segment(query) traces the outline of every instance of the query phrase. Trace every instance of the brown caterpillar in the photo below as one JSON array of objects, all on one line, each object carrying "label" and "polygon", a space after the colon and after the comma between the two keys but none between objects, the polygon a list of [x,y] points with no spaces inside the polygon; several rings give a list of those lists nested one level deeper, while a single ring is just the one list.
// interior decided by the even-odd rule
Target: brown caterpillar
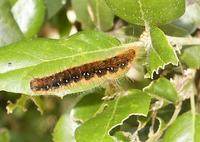
[{"label": "brown caterpillar", "polygon": [[115,56],[104,60],[95,61],[90,63],[88,63],[78,66],[72,67],[74,68],[69,68],[60,72],[53,74],[52,75],[40,78],[34,78],[30,83],[30,87],[33,92],[39,94],[47,94],[59,92],[60,89],[70,90],[70,87],[77,85],[81,83],[87,82],[91,82],[98,79],[107,78],[116,78],[116,76],[120,75],[126,72],[134,59],[136,55],[136,50],[130,48]]}]

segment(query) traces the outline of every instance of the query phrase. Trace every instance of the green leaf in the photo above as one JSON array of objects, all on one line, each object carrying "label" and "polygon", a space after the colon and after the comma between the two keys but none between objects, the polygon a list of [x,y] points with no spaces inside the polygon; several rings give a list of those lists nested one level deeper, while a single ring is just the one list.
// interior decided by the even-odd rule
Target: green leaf
[{"label": "green leaf", "polygon": [[72,0],[71,3],[72,1],[72,6],[75,11],[77,18],[77,20],[81,22],[82,29],[87,30],[91,30],[95,28],[95,26],[89,14],[88,7],[88,0]]},{"label": "green leaf", "polygon": [[100,91],[96,91],[88,94],[78,102],[78,104],[73,108],[72,113],[73,111],[73,116],[75,119],[76,120],[83,122],[84,122],[92,117],[96,114],[100,107],[102,103],[103,103],[102,98],[104,95],[104,91],[102,90]]},{"label": "green leaf", "polygon": [[12,16],[11,12],[10,11],[10,6],[8,1],[6,0],[1,0],[0,3],[0,47],[3,46],[7,45],[14,42],[21,40],[23,36],[20,30],[13,17]]},{"label": "green leaf", "polygon": [[200,66],[200,46],[193,46],[189,47],[186,47],[183,51],[182,55],[181,56],[181,61],[187,65],[187,66],[191,68],[198,69]]},{"label": "green leaf", "polygon": [[45,0],[46,7],[47,11],[47,18],[50,19],[51,18],[59,12],[59,10],[61,10],[63,6],[67,3],[67,0]]},{"label": "green leaf", "polygon": [[158,28],[157,27],[153,27],[151,30],[151,40],[152,46],[149,50],[149,53],[147,59],[148,66],[147,64],[148,73],[150,74],[151,78],[153,78],[153,74],[154,72],[158,73],[158,71],[161,67],[162,70],[168,64],[178,65],[178,59],[176,54],[173,48],[167,40],[164,33]]},{"label": "green leaf", "polygon": [[178,100],[178,95],[175,88],[170,82],[170,81],[165,78],[162,77],[155,81],[152,81],[150,85],[144,88],[144,91],[148,93],[154,97],[158,98],[159,99],[164,99],[164,100],[172,103],[176,103]]},{"label": "green leaf", "polygon": [[187,6],[185,13],[180,19],[180,21],[183,23],[185,23],[190,24],[188,23],[195,25],[195,26],[199,26],[200,24],[200,20],[199,16],[200,12],[200,6],[198,2],[196,0],[196,2],[192,4]]},{"label": "green leaf", "polygon": [[41,26],[42,26],[45,14],[45,11],[44,0],[18,0],[12,8],[12,12],[14,17],[25,37],[31,37],[38,33],[38,30],[39,32]]},{"label": "green leaf", "polygon": [[61,37],[66,36],[68,36],[71,29],[71,25],[72,26],[70,22],[68,21],[66,13],[66,9],[64,8],[60,10],[56,15],[52,17],[50,21],[54,28],[55,26],[56,30],[57,28]]},{"label": "green leaf", "polygon": [[[102,60],[106,58],[111,57],[116,54],[126,49],[120,44],[118,40],[106,34],[98,32],[89,31],[79,33],[66,39],[55,40],[47,39],[35,39],[25,40],[21,42],[0,49],[0,54],[2,58],[0,58],[0,90],[4,90],[10,92],[15,92],[19,93],[37,95],[32,92],[30,88],[30,81],[34,78],[48,76],[61,71],[65,69],[91,62],[98,60]],[[69,90],[65,90],[54,95],[62,96],[66,94],[84,91],[98,86],[103,83],[100,81],[95,82],[92,84],[82,84],[78,86],[73,87]]]},{"label": "green leaf", "polygon": [[73,0],[72,3],[72,5],[76,13],[78,21],[80,21],[83,29],[94,29],[95,27],[100,30],[105,31],[106,31],[112,28],[114,16],[111,10],[106,4],[104,0]]},{"label": "green leaf", "polygon": [[145,93],[141,91],[137,90],[132,90],[128,92],[126,92],[127,94],[126,95],[117,97],[115,100],[108,102],[103,112],[98,114],[94,117],[90,119],[83,124],[78,128],[76,130],[75,135],[77,142],[112,142],[114,141],[110,135],[109,137],[109,131],[115,126],[120,124],[126,119],[130,116],[135,114],[140,115],[146,116],[148,112],[150,103],[150,97]]},{"label": "green leaf", "polygon": [[173,22],[168,24],[160,26],[159,27],[166,35],[173,36],[182,37],[190,35],[191,31],[189,31],[186,29],[180,26]]},{"label": "green leaf", "polygon": [[10,142],[10,138],[9,131],[6,129],[0,129],[0,142]]},{"label": "green leaf", "polygon": [[200,12],[200,5],[198,3],[194,3],[190,5],[187,5],[186,10],[183,16],[182,16],[177,20],[174,21],[169,24],[161,26],[160,28],[168,35],[173,36],[177,36],[181,37],[188,36],[194,32],[200,24],[200,20],[199,16]]},{"label": "green leaf", "polygon": [[121,1],[111,0],[106,0],[107,3],[116,15],[129,22],[133,24],[144,25],[147,23],[150,25],[159,25],[168,23],[173,20],[177,19],[179,17],[184,13],[185,9],[185,0],[137,0],[125,0]]},{"label": "green leaf", "polygon": [[106,0],[89,0],[89,4],[90,16],[95,25],[96,25],[97,29],[104,31],[106,31],[112,28],[113,24],[113,22],[114,16],[111,10],[107,5],[105,1]]},{"label": "green leaf", "polygon": [[74,122],[73,122],[68,114],[63,114],[59,119],[54,129],[53,134],[53,141],[56,142],[75,142],[74,135],[74,131],[73,133],[74,128],[74,124],[75,126]]},{"label": "green leaf", "polygon": [[16,2],[18,0],[9,0],[11,6],[12,5],[13,6]]},{"label": "green leaf", "polygon": [[199,142],[200,140],[200,133],[199,135],[200,129],[200,114],[193,114],[190,112],[188,112],[183,114],[175,120],[173,124],[167,129],[162,141],[160,142]]}]

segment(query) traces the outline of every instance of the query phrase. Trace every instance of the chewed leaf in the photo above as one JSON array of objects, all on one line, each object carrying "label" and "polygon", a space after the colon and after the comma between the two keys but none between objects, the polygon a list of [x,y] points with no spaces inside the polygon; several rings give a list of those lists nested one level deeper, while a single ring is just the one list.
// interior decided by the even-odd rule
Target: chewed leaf
[{"label": "chewed leaf", "polygon": [[27,101],[29,98],[29,96],[22,95],[17,101],[16,103],[13,103],[9,101],[7,102],[9,103],[6,108],[7,109],[7,113],[9,114],[14,112],[13,111],[17,108],[18,108],[25,112],[26,110],[27,112],[26,105]]},{"label": "chewed leaf", "polygon": [[7,102],[9,103],[6,108],[7,110],[7,112],[8,114],[13,113],[14,110],[18,108],[25,112],[26,110],[27,112],[26,104],[27,106],[27,101],[31,99],[37,107],[37,110],[42,114],[43,114],[44,106],[44,104],[40,97],[41,96],[33,96],[33,97],[25,95],[20,95],[22,96],[18,99],[17,100],[15,103],[13,103],[10,101]]},{"label": "chewed leaf", "polygon": [[[109,136],[109,131],[114,127],[117,125],[123,124],[121,123],[130,116],[135,114],[136,115],[141,115],[146,116],[148,112],[151,98],[145,93],[141,91],[137,90],[130,90],[127,95],[122,96],[118,97],[114,100],[107,103],[107,106],[102,113],[97,114],[96,116],[90,119],[83,124],[78,128],[77,127],[75,135],[77,142],[112,142],[114,141],[110,135]],[[98,131],[95,130],[98,129]]]},{"label": "chewed leaf", "polygon": [[153,27],[151,30],[151,40],[152,46],[149,50],[149,53],[147,59],[147,66],[148,72],[151,78],[153,78],[153,74],[154,72],[158,73],[158,71],[161,67],[162,70],[168,64],[178,65],[178,59],[174,49],[173,48],[167,40],[164,33],[158,28],[157,27]]}]

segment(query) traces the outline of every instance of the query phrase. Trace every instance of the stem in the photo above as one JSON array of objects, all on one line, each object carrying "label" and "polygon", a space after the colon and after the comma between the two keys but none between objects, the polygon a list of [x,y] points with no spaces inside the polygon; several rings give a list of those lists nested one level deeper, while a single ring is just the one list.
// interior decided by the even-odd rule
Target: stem
[{"label": "stem", "polygon": [[200,38],[185,37],[177,37],[167,36],[168,39],[170,43],[177,45],[185,46],[190,45],[200,45]]},{"label": "stem", "polygon": [[135,41],[137,42],[134,42],[123,44],[124,47],[144,47],[144,43],[140,41]]},{"label": "stem", "polygon": [[197,69],[195,76],[195,85],[197,90],[197,94],[196,107],[196,112],[200,112],[200,69]]},{"label": "stem", "polygon": [[190,101],[191,109],[192,114],[195,114],[196,113],[195,104],[195,98],[193,93],[190,97]]},{"label": "stem", "polygon": [[181,101],[177,104],[173,114],[169,122],[167,123],[165,127],[158,132],[157,132],[151,137],[146,141],[148,142],[153,142],[158,141],[158,139],[162,136],[164,131],[175,121],[178,116],[179,112],[181,111],[182,101],[180,100]]},{"label": "stem", "polygon": [[[186,37],[178,37],[166,36],[169,42],[173,45],[177,45],[179,46],[179,50],[181,50],[182,46],[187,46],[196,45],[200,45],[200,38]],[[130,38],[133,36],[121,35],[116,34],[114,35],[118,38],[125,39]],[[142,42],[140,41],[135,41],[138,42]],[[132,44],[134,43],[136,42],[132,42]],[[143,46],[145,46],[144,44],[143,42]]]},{"label": "stem", "polygon": [[99,5],[99,0],[96,0],[95,6],[96,10],[95,8],[96,12],[96,22],[98,30],[101,30],[100,18]]},{"label": "stem", "polygon": [[175,121],[178,116],[179,112],[181,111],[182,101],[180,101],[178,105],[176,107],[172,117],[166,126],[163,130],[165,130]]},{"label": "stem", "polygon": [[[196,117],[195,119],[196,115],[195,102],[195,97],[193,93],[190,97],[190,101],[192,116],[192,134],[195,134],[195,121]],[[193,137],[194,137],[194,136],[193,135]]]}]

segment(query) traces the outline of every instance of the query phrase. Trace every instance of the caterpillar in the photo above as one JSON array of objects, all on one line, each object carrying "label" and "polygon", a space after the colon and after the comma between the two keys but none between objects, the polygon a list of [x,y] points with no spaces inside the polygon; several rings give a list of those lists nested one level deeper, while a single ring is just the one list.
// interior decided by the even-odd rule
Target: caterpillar
[{"label": "caterpillar", "polygon": [[39,94],[54,94],[59,92],[63,90],[69,90],[77,85],[83,84],[86,83],[92,83],[93,81],[110,79],[114,79],[127,72],[130,67],[136,56],[136,49],[132,48],[130,48],[112,57],[105,59],[83,64],[81,65],[70,68],[64,70],[51,75],[39,78],[35,78],[30,81],[30,88],[34,93]]}]

